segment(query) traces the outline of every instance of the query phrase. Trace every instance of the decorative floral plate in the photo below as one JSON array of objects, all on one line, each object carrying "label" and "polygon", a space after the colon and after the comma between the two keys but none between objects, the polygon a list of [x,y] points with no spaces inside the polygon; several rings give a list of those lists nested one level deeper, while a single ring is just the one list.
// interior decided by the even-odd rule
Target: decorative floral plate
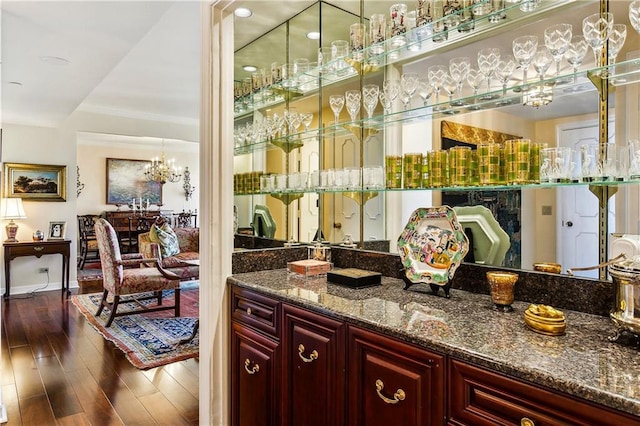
[{"label": "decorative floral plate", "polygon": [[448,206],[419,208],[413,212],[398,240],[397,245],[407,279],[414,283],[425,283],[443,286],[451,279],[469,249],[469,243],[461,225],[458,221],[454,210]]}]

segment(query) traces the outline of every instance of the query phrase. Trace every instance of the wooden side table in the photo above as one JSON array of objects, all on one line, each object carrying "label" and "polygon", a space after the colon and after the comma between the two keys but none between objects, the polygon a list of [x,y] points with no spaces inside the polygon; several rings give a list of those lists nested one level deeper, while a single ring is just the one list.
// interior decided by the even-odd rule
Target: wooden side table
[{"label": "wooden side table", "polygon": [[71,240],[46,240],[48,241],[18,242],[3,242],[4,252],[4,260],[6,284],[4,299],[10,298],[10,262],[14,259],[18,257],[34,256],[38,258],[44,255],[53,254],[62,254],[62,294],[70,295],[69,286],[70,260],[70,248]]}]

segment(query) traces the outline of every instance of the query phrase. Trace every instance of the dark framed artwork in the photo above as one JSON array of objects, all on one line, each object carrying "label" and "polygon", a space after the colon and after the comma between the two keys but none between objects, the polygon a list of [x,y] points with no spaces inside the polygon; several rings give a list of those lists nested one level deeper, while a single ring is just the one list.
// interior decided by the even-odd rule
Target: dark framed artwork
[{"label": "dark framed artwork", "polygon": [[26,201],[66,201],[66,166],[60,165],[48,165],[16,163],[5,163],[4,168],[4,187],[3,196],[7,198],[21,198]]},{"label": "dark framed artwork", "polygon": [[150,165],[150,161],[106,158],[106,181],[107,197],[106,204],[123,205],[131,205],[134,199],[137,205],[142,199],[142,202],[157,205],[162,205],[162,185],[158,182],[153,182],[147,181],[144,175],[146,166]]}]

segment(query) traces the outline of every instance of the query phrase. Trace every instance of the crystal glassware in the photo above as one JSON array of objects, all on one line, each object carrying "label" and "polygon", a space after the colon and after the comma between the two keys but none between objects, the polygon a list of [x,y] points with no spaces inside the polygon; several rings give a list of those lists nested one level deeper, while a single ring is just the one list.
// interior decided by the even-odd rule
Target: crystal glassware
[{"label": "crystal glassware", "polygon": [[386,37],[386,29],[387,25],[386,18],[384,14],[372,14],[369,22],[370,28],[369,34],[370,50],[371,54],[375,55],[379,55],[384,53],[385,49],[384,44]]},{"label": "crystal glassware", "polygon": [[539,83],[542,87],[544,76],[545,74],[550,67],[554,60],[550,52],[545,48],[541,48],[537,50],[537,51],[532,60],[532,65],[539,77]]},{"label": "crystal glassware", "polygon": [[[477,102],[478,92],[480,87],[484,81],[484,75],[478,70],[474,68],[471,68],[467,76],[467,81],[473,90],[473,96],[475,99],[476,104]],[[472,110],[481,108],[477,105],[473,105],[469,107]]]},{"label": "crystal glassware", "polygon": [[568,48],[572,38],[572,24],[560,23],[546,28],[544,32],[544,39],[545,45],[553,57],[556,67],[556,78],[560,75],[561,62]]},{"label": "crystal glassware", "polygon": [[380,90],[379,86],[374,84],[363,85],[362,94],[363,102],[367,115],[368,119],[371,119],[374,111],[378,103]]},{"label": "crystal glassware", "polygon": [[583,61],[585,56],[588,49],[588,45],[586,41],[583,36],[573,36],[571,41],[566,52],[565,53],[565,57],[569,63],[573,68],[574,77],[573,84],[575,85],[577,82],[577,73],[579,68]]},{"label": "crystal glassware", "polygon": [[366,32],[366,28],[365,24],[361,23],[355,23],[350,26],[350,51],[352,59],[356,61],[362,61],[364,58],[365,36]]},{"label": "crystal glassware", "polygon": [[640,0],[633,0],[629,5],[629,14],[628,12],[630,22],[633,28],[640,34]]},{"label": "crystal glassware", "polygon": [[400,86],[402,94],[401,98],[402,98],[405,110],[409,108],[411,101],[411,99],[414,95],[417,89],[419,77],[418,73],[413,73],[404,73],[401,77],[400,82]]},{"label": "crystal glassware", "polygon": [[344,106],[345,102],[345,97],[342,95],[330,95],[329,102],[331,108],[334,113],[335,119],[335,124],[337,125],[339,121],[339,116]]},{"label": "crystal glassware", "polygon": [[301,124],[302,124],[305,130],[305,132],[309,132],[308,131],[313,119],[313,113],[300,113]]},{"label": "crystal glassware", "polygon": [[457,81],[451,75],[447,73],[444,77],[442,83],[442,87],[448,95],[449,101],[449,106],[456,106],[454,103],[454,97],[457,92],[457,86],[458,88]]},{"label": "crystal glassware", "polygon": [[362,96],[360,91],[356,90],[350,90],[345,92],[345,102],[347,110],[350,116],[351,121],[353,122],[359,117],[357,117],[361,107],[361,102]]},{"label": "crystal glassware", "polygon": [[[512,55],[501,55],[500,61],[498,63],[496,71],[496,76],[502,85],[502,94],[503,98],[506,98],[508,84],[514,73],[517,66],[516,62]],[[498,104],[501,105],[505,105],[510,103],[508,100],[504,99]]]},{"label": "crystal glassware", "polygon": [[449,74],[456,80],[457,84],[457,90],[458,94],[462,94],[462,87],[463,83],[466,79],[469,71],[471,67],[471,62],[469,57],[459,57],[453,58],[449,61]]},{"label": "crystal glassware", "polygon": [[[448,73],[448,67],[441,65],[434,65],[429,67],[428,68],[428,77],[434,89],[435,95],[436,93],[435,103],[439,105],[439,94],[445,77]],[[441,107],[436,107],[441,109]]]},{"label": "crystal glassware", "polygon": [[423,106],[428,106],[428,101],[432,95],[434,90],[428,78],[424,76],[419,78],[417,92],[420,97],[423,101]]},{"label": "crystal glassware", "polygon": [[614,17],[612,13],[596,13],[585,17],[582,23],[583,35],[585,39],[594,52],[595,64],[596,67],[601,66],[600,59],[604,45],[608,40],[614,21]]},{"label": "crystal glassware", "polygon": [[396,99],[400,92],[400,84],[399,80],[394,79],[390,79],[383,82],[383,92],[392,104]]},{"label": "crystal glassware", "polygon": [[513,55],[516,60],[523,71],[523,85],[527,85],[527,71],[533,57],[537,51],[538,39],[536,36],[527,35],[519,37],[513,40],[512,45]]},{"label": "crystal glassware", "polygon": [[[487,92],[490,92],[491,77],[495,74],[496,68],[500,60],[500,49],[496,48],[487,48],[479,50],[477,57],[478,67],[480,72],[484,75],[487,80]],[[491,99],[496,97],[489,94],[484,99]]]},{"label": "crystal glassware", "polygon": [[616,58],[618,54],[622,48],[626,40],[627,32],[627,28],[625,24],[614,24],[610,33],[608,41],[608,57],[609,65],[615,64]]},{"label": "crystal glassware", "polygon": [[383,108],[384,112],[384,114],[388,114],[391,112],[392,106],[392,102],[391,100],[386,93],[380,91],[379,96],[379,101]]},{"label": "crystal glassware", "polygon": [[390,31],[391,45],[394,49],[406,45],[405,31],[406,31],[404,20],[407,11],[407,5],[402,3],[397,3],[390,6]]}]

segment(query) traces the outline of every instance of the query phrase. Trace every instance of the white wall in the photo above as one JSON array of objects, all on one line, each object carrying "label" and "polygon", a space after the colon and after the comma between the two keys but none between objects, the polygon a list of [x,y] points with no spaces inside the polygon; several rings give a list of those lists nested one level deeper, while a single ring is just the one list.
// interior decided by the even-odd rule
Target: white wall
[{"label": "white wall", "polygon": [[[78,145],[78,135],[89,132],[181,140],[198,146],[199,128],[197,123],[178,123],[153,117],[128,118],[76,111],[58,128],[33,127],[3,123],[2,144],[2,162],[66,165],[67,197],[65,202],[24,202],[27,219],[19,221],[18,240],[30,240],[35,229],[47,230],[50,221],[67,221],[66,238],[72,241],[70,282],[72,288],[78,286],[75,267],[77,231],[76,218],[77,214],[103,211],[106,207],[115,208],[105,204],[106,177],[104,173],[106,158],[148,159],[158,154],[143,146],[129,149],[120,145],[114,146],[112,152],[105,146],[86,144]],[[47,283],[47,275],[38,273],[38,268],[49,267],[49,285],[46,290],[61,289],[61,260],[59,255],[48,255],[40,258],[30,257],[17,258],[11,262],[11,294],[27,293]],[[193,146],[170,152],[166,145],[168,157],[175,157],[178,165],[188,165],[191,172],[192,184],[197,187],[192,208],[198,208],[199,157]],[[181,211],[183,206],[182,183],[166,184],[164,195],[166,207]],[[76,197],[76,164],[80,166],[81,179],[85,186],[80,198]],[[1,270],[2,282],[3,294],[5,285],[4,270]],[[4,227],[7,221],[0,224]]]}]

